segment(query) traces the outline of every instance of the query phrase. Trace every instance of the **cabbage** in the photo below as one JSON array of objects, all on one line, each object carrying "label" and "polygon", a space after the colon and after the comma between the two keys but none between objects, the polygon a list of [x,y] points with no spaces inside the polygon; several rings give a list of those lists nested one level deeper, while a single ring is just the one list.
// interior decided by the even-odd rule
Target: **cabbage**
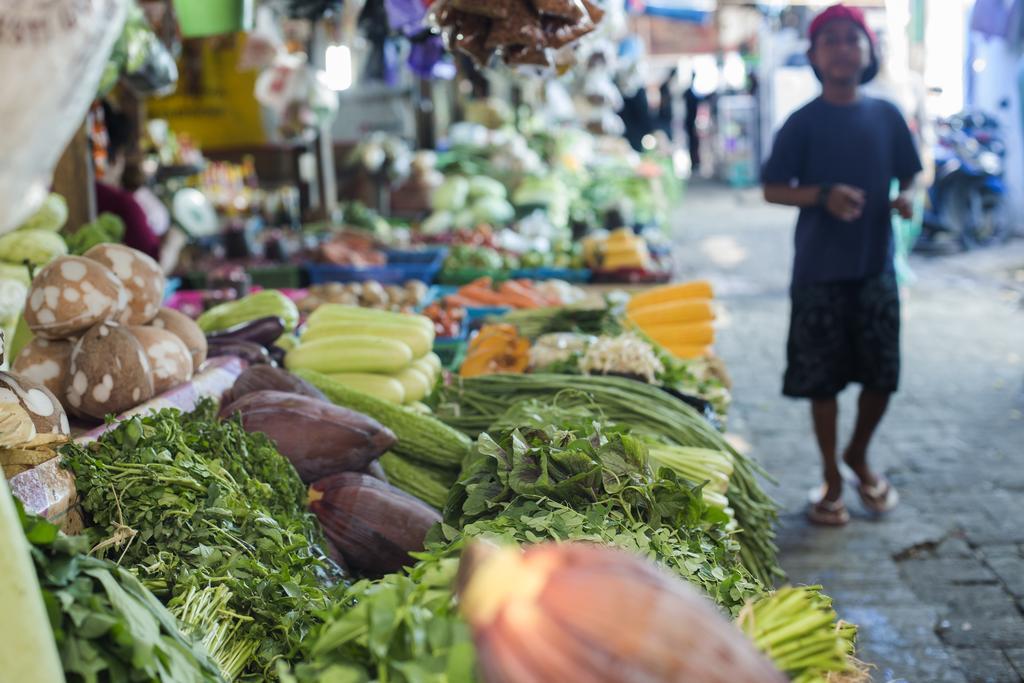
[{"label": "cabbage", "polygon": [[66,201],[64,197],[55,193],[50,193],[43,203],[41,207],[20,226],[18,230],[42,230],[52,232],[58,232],[64,225],[68,218],[68,210]]},{"label": "cabbage", "polygon": [[497,199],[507,199],[507,192],[505,186],[499,181],[486,176],[474,176],[469,181],[469,199],[475,200],[487,197],[499,198]]},{"label": "cabbage", "polygon": [[460,176],[453,176],[446,179],[433,193],[431,201],[433,210],[442,210],[456,212],[466,209],[470,186],[468,181]]},{"label": "cabbage", "polygon": [[473,211],[467,208],[455,213],[453,217],[453,228],[474,228],[477,224]]},{"label": "cabbage", "polygon": [[28,262],[37,267],[48,263],[59,256],[66,255],[69,249],[59,234],[47,230],[33,229],[20,229],[0,237],[0,260],[17,264]]},{"label": "cabbage", "polygon": [[9,280],[23,283],[26,287],[30,287],[32,279],[28,267],[22,264],[15,264],[0,262],[0,281],[4,281]]},{"label": "cabbage", "polygon": [[448,211],[436,211],[424,220],[420,227],[420,231],[424,234],[429,235],[442,235],[452,230],[454,217],[452,213]]},{"label": "cabbage", "polygon": [[8,323],[17,323],[17,317],[22,313],[25,305],[29,287],[22,282],[15,280],[0,280],[0,320],[4,320]]},{"label": "cabbage", "polygon": [[472,213],[476,223],[486,223],[496,226],[504,225],[512,221],[515,216],[515,210],[511,204],[503,198],[489,197],[484,197],[474,202],[472,209]]}]

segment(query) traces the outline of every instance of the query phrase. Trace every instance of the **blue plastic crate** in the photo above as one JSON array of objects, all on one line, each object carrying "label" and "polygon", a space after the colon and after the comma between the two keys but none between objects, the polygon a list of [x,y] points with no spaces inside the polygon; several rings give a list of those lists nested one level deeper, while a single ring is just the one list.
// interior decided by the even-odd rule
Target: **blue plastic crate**
[{"label": "blue plastic crate", "polygon": [[441,268],[447,255],[447,247],[420,250],[389,250],[385,252],[388,259],[387,265],[381,266],[362,267],[340,266],[328,264],[306,264],[310,284],[320,284],[332,282],[357,282],[376,281],[385,285],[399,285],[409,280],[419,280],[429,285],[433,282]]},{"label": "blue plastic crate", "polygon": [[551,268],[541,267],[543,268],[519,269],[514,271],[510,274],[512,279],[523,279],[536,280],[540,281],[557,279],[572,283],[585,283],[590,281],[592,273],[587,269]]}]

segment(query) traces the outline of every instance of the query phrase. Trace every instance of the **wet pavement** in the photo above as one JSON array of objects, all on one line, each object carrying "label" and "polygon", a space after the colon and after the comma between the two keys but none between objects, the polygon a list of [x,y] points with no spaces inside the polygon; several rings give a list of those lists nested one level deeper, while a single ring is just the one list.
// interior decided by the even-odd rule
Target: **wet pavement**
[{"label": "wet pavement", "polygon": [[[983,252],[911,261],[917,280],[905,289],[903,299],[903,384],[875,439],[870,457],[901,491],[902,505],[885,520],[867,517],[852,490],[845,497],[854,519],[844,530],[811,528],[802,517],[808,490],[821,481],[808,404],[780,396],[789,305],[787,293],[794,211],[763,205],[758,194],[702,185],[691,187],[677,219],[677,256],[681,277],[709,277],[715,284],[722,306],[717,347],[733,375],[735,403],[729,429],[753,451],[779,481],[771,490],[783,507],[780,534],[781,562],[794,583],[822,583],[842,616],[861,625],[861,657],[875,666],[875,681],[1016,683],[1024,680],[1024,286],[1016,269],[1024,268],[1024,240]],[[850,437],[857,389],[849,388],[840,398],[841,440]]]}]

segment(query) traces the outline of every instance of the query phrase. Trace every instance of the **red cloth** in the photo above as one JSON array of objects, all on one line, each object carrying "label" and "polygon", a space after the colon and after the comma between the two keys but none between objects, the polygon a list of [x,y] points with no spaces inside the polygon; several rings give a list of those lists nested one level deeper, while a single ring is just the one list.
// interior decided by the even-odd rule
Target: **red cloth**
[{"label": "red cloth", "polygon": [[130,192],[101,182],[96,182],[97,213],[109,212],[121,218],[125,225],[124,245],[143,252],[158,261],[160,255],[161,239],[153,230],[143,208]]},{"label": "red cloth", "polygon": [[876,44],[876,36],[867,24],[863,11],[855,7],[849,7],[841,3],[837,3],[824,10],[815,17],[810,26],[809,33],[810,41],[814,41],[818,32],[829,22],[837,20],[848,20],[858,25],[868,37],[873,48]]}]

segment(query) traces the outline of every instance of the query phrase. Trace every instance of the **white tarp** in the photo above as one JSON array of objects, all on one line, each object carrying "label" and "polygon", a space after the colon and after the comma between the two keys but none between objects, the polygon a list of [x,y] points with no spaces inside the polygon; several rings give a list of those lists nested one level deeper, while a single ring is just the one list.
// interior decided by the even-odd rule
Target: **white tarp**
[{"label": "white tarp", "polygon": [[101,73],[124,21],[128,0],[0,0],[0,170],[0,234],[13,230],[40,206],[47,195],[53,172],[63,150],[81,124],[95,95]]}]

